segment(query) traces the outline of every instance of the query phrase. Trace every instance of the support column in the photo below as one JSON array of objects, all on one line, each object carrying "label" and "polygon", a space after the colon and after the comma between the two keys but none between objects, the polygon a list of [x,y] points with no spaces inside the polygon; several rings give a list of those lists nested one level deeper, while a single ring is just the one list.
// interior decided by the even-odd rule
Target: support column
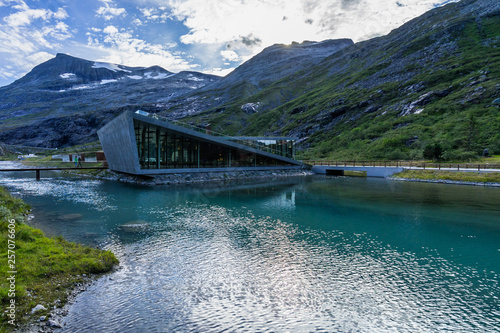
[{"label": "support column", "polygon": [[156,142],[157,150],[156,167],[158,169],[160,169],[160,159],[161,155],[160,138],[160,130],[161,129],[157,128],[156,133]]}]

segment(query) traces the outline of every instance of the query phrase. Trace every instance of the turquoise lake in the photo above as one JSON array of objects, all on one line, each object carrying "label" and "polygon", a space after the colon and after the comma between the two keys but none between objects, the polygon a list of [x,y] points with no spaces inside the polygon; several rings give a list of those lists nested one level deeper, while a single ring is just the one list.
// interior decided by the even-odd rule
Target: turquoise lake
[{"label": "turquoise lake", "polygon": [[[50,235],[61,235],[68,240],[112,250],[120,260],[120,269],[103,277],[78,296],[64,320],[62,332],[437,332],[500,332],[500,188],[402,182],[381,179],[341,178],[318,176],[263,181],[252,184],[234,183],[227,184],[149,187],[48,173],[38,183],[32,176],[3,173],[0,177],[0,184],[32,205],[34,217],[30,223]],[[141,221],[150,227],[146,230],[133,232],[122,230],[119,226],[132,221]],[[81,218],[68,218],[67,214],[81,214]]]}]

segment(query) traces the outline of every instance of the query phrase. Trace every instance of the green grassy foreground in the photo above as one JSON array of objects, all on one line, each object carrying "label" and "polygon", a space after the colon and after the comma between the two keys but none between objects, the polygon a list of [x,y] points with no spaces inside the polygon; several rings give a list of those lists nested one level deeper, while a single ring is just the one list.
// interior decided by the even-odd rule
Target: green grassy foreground
[{"label": "green grassy foreground", "polygon": [[444,180],[464,182],[487,183],[500,183],[500,173],[496,172],[487,173],[473,172],[447,171],[433,170],[406,170],[392,176],[394,178],[420,179],[425,180]]},{"label": "green grassy foreground", "polygon": [[[51,238],[45,237],[42,231],[33,228],[25,224],[26,214],[31,208],[21,200],[13,197],[4,189],[0,187],[0,236],[1,240],[0,255],[0,266],[4,277],[0,286],[0,299],[2,314],[0,322],[0,332],[7,332],[15,327],[8,321],[13,318],[6,315],[11,314],[9,307],[15,301],[15,323],[17,327],[24,325],[34,318],[49,314],[49,310],[55,305],[60,307],[66,303],[69,292],[78,284],[84,282],[83,274],[87,275],[108,272],[119,262],[112,252],[95,249],[66,241],[61,237]],[[39,303],[48,309],[31,314],[31,310]],[[5,278],[12,276],[11,271],[15,271],[15,284]],[[11,285],[15,285],[15,289],[11,289]],[[11,244],[15,244],[14,249]]]}]

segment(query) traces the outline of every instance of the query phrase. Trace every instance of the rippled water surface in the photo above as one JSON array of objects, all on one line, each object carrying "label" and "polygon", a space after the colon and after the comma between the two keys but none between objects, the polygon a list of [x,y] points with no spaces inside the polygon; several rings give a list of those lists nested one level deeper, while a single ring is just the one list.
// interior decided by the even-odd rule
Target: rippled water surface
[{"label": "rippled water surface", "polygon": [[[316,177],[255,184],[235,184],[222,187],[144,187],[103,181],[63,177],[54,172],[38,183],[31,176],[0,175],[0,184],[20,195],[34,207],[35,218],[31,223],[52,235],[63,235],[66,239],[111,249],[121,260],[121,269],[101,279],[78,297],[64,321],[64,332],[216,332],[224,331],[247,332],[500,332],[500,189],[449,185],[395,182],[377,179],[330,178]],[[119,225],[137,220],[150,224],[147,231],[129,232],[120,229]]]}]

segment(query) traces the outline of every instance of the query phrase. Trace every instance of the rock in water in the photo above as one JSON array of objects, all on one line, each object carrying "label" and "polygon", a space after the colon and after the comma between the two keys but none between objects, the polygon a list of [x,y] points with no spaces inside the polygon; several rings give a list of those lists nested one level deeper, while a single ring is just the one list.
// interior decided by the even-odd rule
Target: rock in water
[{"label": "rock in water", "polygon": [[140,220],[136,220],[123,224],[117,228],[126,232],[137,232],[149,230],[150,224],[144,221]]},{"label": "rock in water", "polygon": [[68,214],[60,215],[59,218],[60,220],[69,221],[73,221],[81,219],[84,216],[81,214],[74,213],[72,214]]},{"label": "rock in water", "polygon": [[47,326],[55,328],[62,328],[61,324],[55,320],[51,319],[49,319],[47,323]]}]

